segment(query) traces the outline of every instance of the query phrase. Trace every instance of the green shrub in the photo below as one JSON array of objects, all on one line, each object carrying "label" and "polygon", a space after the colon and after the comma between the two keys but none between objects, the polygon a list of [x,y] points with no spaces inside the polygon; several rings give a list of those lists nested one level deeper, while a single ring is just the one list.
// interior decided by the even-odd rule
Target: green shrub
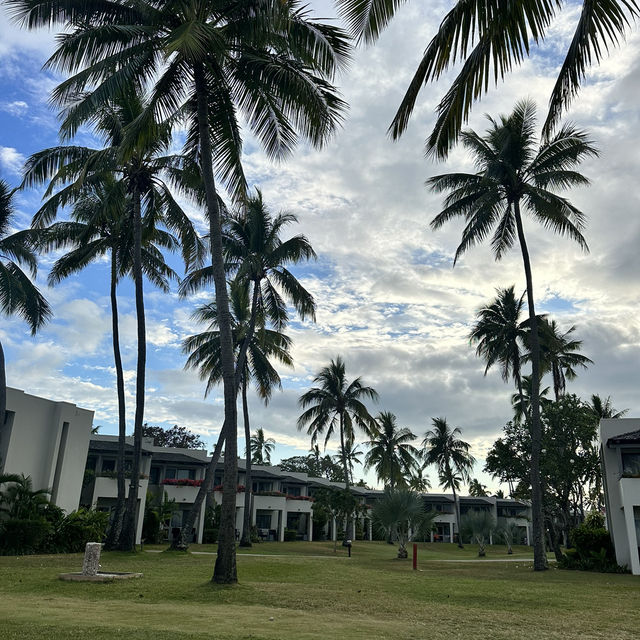
[{"label": "green shrub", "polygon": [[258,530],[257,526],[253,525],[250,529],[250,540],[252,544],[261,542],[261,538],[259,537]]},{"label": "green shrub", "polygon": [[619,567],[616,561],[614,549],[609,532],[604,528],[604,519],[598,512],[589,515],[581,525],[573,529],[570,533],[570,541],[573,548],[566,552],[559,564],[559,568],[604,572],[622,572],[626,570]]},{"label": "green shrub", "polygon": [[156,510],[152,509],[145,510],[145,515],[143,523],[142,538],[149,544],[156,544],[159,542],[160,534],[160,519]]},{"label": "green shrub", "polygon": [[213,544],[217,542],[218,536],[218,528],[205,528],[203,531],[203,544]]},{"label": "green shrub", "polygon": [[297,530],[291,529],[285,529],[284,534],[284,541],[286,542],[291,541],[295,541],[297,538]]},{"label": "green shrub", "polygon": [[95,510],[89,510],[81,508],[76,511],[72,512],[66,516],[59,530],[60,541],[64,547],[64,551],[71,553],[83,552],[87,542],[101,542],[104,538],[109,519],[108,513]]},{"label": "green shrub", "polygon": [[21,555],[37,553],[50,530],[52,525],[43,518],[33,519],[22,519],[12,518],[4,521],[0,537],[0,549],[3,555]]},{"label": "green shrub", "polygon": [[592,553],[600,553],[604,548],[606,556],[614,559],[614,551],[609,532],[604,527],[600,528],[590,528],[585,522],[583,524],[573,529],[570,533],[570,540],[579,557],[583,561],[589,559]]}]

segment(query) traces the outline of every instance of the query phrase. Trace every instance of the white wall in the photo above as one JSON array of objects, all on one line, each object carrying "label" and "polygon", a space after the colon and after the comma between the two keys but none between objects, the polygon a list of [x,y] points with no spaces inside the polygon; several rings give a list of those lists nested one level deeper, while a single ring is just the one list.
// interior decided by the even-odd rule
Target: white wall
[{"label": "white wall", "polygon": [[32,478],[34,489],[52,489],[51,501],[68,512],[78,509],[93,417],[93,412],[65,402],[57,402],[27,394],[23,391],[7,387],[7,411],[13,414],[7,423],[0,427],[0,439],[3,458],[0,462],[3,473],[23,474]]}]

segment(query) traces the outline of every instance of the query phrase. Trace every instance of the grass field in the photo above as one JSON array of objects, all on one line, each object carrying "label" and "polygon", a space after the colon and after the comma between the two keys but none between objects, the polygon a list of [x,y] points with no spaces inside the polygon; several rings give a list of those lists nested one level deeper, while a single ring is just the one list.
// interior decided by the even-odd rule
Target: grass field
[{"label": "grass field", "polygon": [[[238,555],[239,585],[227,588],[211,584],[214,555],[166,553],[102,554],[103,570],[144,572],[143,579],[103,584],[70,583],[58,581],[57,573],[80,570],[82,555],[0,557],[0,638],[89,638],[96,640],[121,637],[159,639],[193,638],[286,639],[334,638],[459,639],[636,639],[640,637],[640,579],[632,576],[562,571],[554,568],[542,574],[531,572],[530,550],[516,547],[514,562],[466,562],[477,558],[473,546],[460,551],[450,544],[420,544],[420,571],[412,572],[411,561],[396,561],[394,547],[381,543],[355,543],[351,560],[340,546],[334,556],[332,543],[264,543]],[[489,547],[488,560],[507,558],[504,547]],[[215,546],[193,546],[194,551],[214,553]]]}]

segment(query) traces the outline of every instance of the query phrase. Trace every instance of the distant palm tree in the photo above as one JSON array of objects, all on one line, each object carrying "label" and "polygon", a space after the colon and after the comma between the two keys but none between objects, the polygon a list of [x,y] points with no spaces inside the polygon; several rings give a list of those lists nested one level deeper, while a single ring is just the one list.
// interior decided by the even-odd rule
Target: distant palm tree
[{"label": "distant palm tree", "polygon": [[575,169],[583,159],[597,155],[597,151],[587,134],[571,125],[565,125],[553,136],[538,146],[535,134],[536,122],[534,102],[519,101],[510,115],[500,117],[499,122],[489,118],[490,127],[484,137],[468,129],[461,134],[463,145],[472,153],[478,171],[474,174],[460,173],[444,174],[430,178],[427,182],[435,192],[451,191],[445,200],[445,208],[430,223],[435,230],[456,217],[466,220],[461,242],[456,251],[454,262],[470,248],[493,234],[491,241],[494,257],[499,261],[517,241],[520,247],[525,274],[529,323],[533,387],[531,410],[531,470],[534,570],[547,569],[544,541],[540,463],[542,435],[538,397],[540,378],[540,358],[538,324],[535,309],[531,263],[524,231],[522,214],[526,213],[549,229],[574,240],[585,250],[589,249],[581,232],[584,225],[584,215],[565,198],[554,193],[559,189],[589,184],[588,180]]},{"label": "distant palm tree", "polygon": [[[37,264],[33,232],[28,230],[11,233],[14,222],[15,211],[13,200],[15,191],[4,181],[0,179],[0,310],[7,316],[17,315],[27,322],[33,335],[45,324],[52,314],[49,304],[22,268],[26,267],[30,272],[32,277],[36,276]],[[4,351],[0,342],[0,427],[4,424],[6,412],[6,371]]]},{"label": "distant palm tree", "polygon": [[409,428],[400,428],[397,423],[397,418],[392,412],[382,411],[376,418],[376,425],[373,430],[369,441],[365,443],[370,448],[365,458],[365,470],[374,468],[379,481],[387,484],[392,490],[397,486],[406,488],[406,477],[411,475],[412,470],[416,467],[419,450],[411,444],[417,437]]},{"label": "distant palm tree", "polygon": [[[250,426],[247,393],[247,388],[250,382],[254,383],[261,398],[267,403],[271,397],[273,389],[281,386],[280,376],[270,360],[276,360],[288,366],[292,366],[292,359],[289,351],[291,344],[290,338],[281,332],[265,328],[261,313],[257,328],[251,325],[251,314],[247,289],[243,283],[233,280],[229,289],[232,317],[232,333],[236,357],[243,345],[247,344],[243,368],[238,373],[241,390],[246,442],[250,443]],[[216,302],[199,308],[193,315],[195,320],[209,324],[205,332],[187,338],[183,344],[183,350],[189,354],[185,367],[198,369],[201,379],[207,382],[205,396],[223,379],[218,309]],[[190,533],[204,498],[210,492],[217,462],[224,439],[221,434],[206,472],[205,478],[183,526],[179,543],[172,544],[184,549],[188,544],[187,537]],[[249,546],[251,475],[250,455],[248,456],[245,504],[245,523],[246,537],[243,533],[243,544]]]},{"label": "distant palm tree", "polygon": [[[522,395],[515,393],[511,396],[511,402],[514,413],[514,422],[519,423],[528,418],[531,414],[532,385],[533,385],[531,376],[526,375],[522,377]],[[545,387],[539,390],[539,404],[541,410],[553,400],[547,397],[550,391],[550,387]]]},{"label": "distant palm tree", "polygon": [[[349,480],[350,484],[354,485],[354,468],[355,464],[362,464],[361,460],[363,453],[359,445],[356,445],[354,441],[349,441],[347,445],[345,454],[349,472]],[[342,464],[342,455],[337,455],[332,458],[337,466]]]},{"label": "distant palm tree", "polygon": [[[296,427],[300,430],[306,427],[313,446],[323,436],[325,447],[332,436],[337,434],[340,439],[340,452],[345,478],[346,489],[349,490],[349,467],[347,459],[348,445],[354,440],[356,426],[364,431],[366,435],[370,435],[375,427],[375,421],[364,404],[363,399],[378,400],[378,393],[371,387],[363,385],[360,377],[348,383],[344,360],[339,356],[319,372],[312,382],[318,385],[311,388],[299,398],[300,407],[305,409],[298,419]],[[344,541],[348,539],[351,516],[348,515]]]},{"label": "distant palm tree", "polygon": [[[502,78],[529,55],[533,45],[546,39],[557,20],[560,8],[575,8],[574,4],[536,0],[524,2],[469,2],[458,0],[442,20],[435,35],[426,47],[400,106],[389,129],[394,139],[399,138],[406,129],[419,94],[423,87],[438,80],[457,62],[462,62],[460,71],[436,108],[437,118],[433,131],[427,141],[427,150],[444,158],[456,141],[474,102],[487,90],[491,82]],[[614,0],[604,3],[594,3],[589,0],[583,0],[579,17],[549,101],[549,111],[545,125],[545,136],[550,134],[563,112],[577,94],[592,64],[600,62],[612,47],[624,41],[626,33],[640,13],[635,0]],[[337,0],[338,9],[356,38],[367,43],[374,42],[406,0]]]},{"label": "distant palm tree", "polygon": [[628,413],[629,409],[618,410],[613,407],[612,401],[610,396],[608,396],[603,400],[601,396],[594,394],[591,397],[591,403],[587,405],[598,419],[618,419],[623,417]]},{"label": "distant palm tree", "polygon": [[409,489],[418,493],[426,493],[431,487],[431,483],[429,478],[425,473],[426,468],[430,465],[424,460],[420,452],[413,469],[405,476],[405,481]]},{"label": "distant palm tree", "polygon": [[516,298],[514,290],[515,286],[498,290],[496,298],[476,312],[477,320],[470,333],[470,340],[472,344],[476,344],[476,355],[482,358],[486,364],[484,375],[486,376],[490,368],[495,365],[499,366],[502,379],[506,382],[512,377],[522,398],[522,385],[521,364],[523,348],[526,340],[527,330],[527,323],[520,318],[524,303],[524,293],[520,298]]},{"label": "distant palm tree", "polygon": [[260,428],[250,437],[250,446],[252,463],[260,465],[271,465],[271,454],[275,448],[276,441],[272,438],[265,437],[264,430]]},{"label": "distant palm tree", "polygon": [[480,497],[487,496],[487,489],[486,485],[481,484],[479,480],[474,478],[469,483],[469,495],[475,497]]},{"label": "distant palm tree", "polygon": [[460,521],[460,506],[456,496],[462,482],[469,482],[470,474],[476,459],[469,453],[470,445],[458,437],[463,433],[458,427],[451,429],[448,425],[445,418],[432,418],[433,429],[427,431],[422,444],[425,449],[424,457],[427,462],[436,466],[438,472],[440,485],[446,489],[450,489],[453,493],[456,516],[456,522],[458,530],[458,547],[463,548],[461,536]]},{"label": "distant palm tree", "polygon": [[573,339],[571,335],[575,330],[576,326],[572,326],[562,334],[555,320],[548,321],[545,317],[540,326],[541,374],[551,373],[556,401],[566,392],[566,380],[573,380],[577,377],[576,366],[586,369],[589,364],[593,364],[592,360],[577,352],[581,349],[582,341]]}]

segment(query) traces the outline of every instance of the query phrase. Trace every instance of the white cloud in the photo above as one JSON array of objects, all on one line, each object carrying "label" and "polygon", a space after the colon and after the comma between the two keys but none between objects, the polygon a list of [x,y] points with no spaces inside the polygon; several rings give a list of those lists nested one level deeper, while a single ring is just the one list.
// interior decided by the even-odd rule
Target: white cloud
[{"label": "white cloud", "polygon": [[8,172],[13,174],[20,175],[25,161],[25,156],[18,152],[15,148],[0,146],[0,166]]},{"label": "white cloud", "polygon": [[25,101],[21,100],[16,100],[16,101],[0,103],[0,110],[4,111],[14,116],[19,117],[23,116],[28,110],[29,106]]}]

